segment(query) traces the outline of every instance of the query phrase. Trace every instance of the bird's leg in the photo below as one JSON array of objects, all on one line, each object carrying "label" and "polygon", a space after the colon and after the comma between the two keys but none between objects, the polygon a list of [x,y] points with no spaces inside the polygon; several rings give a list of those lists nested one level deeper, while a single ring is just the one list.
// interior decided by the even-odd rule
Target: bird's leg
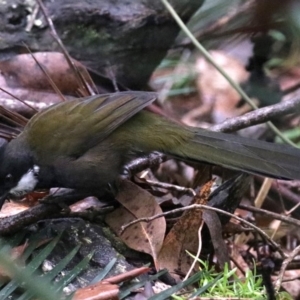
[{"label": "bird's leg", "polygon": [[88,195],[86,191],[79,191],[74,189],[64,188],[57,188],[51,190],[49,195],[48,195],[39,201],[42,203],[55,204],[63,205],[62,204],[66,207],[68,203],[72,204],[73,203],[87,197],[92,195],[89,194]]},{"label": "bird's leg", "polygon": [[156,187],[172,191],[175,191],[181,193],[186,193],[193,197],[196,196],[196,193],[194,189],[181,186],[173,184],[162,182],[155,181],[147,179],[145,181],[149,186]]},{"label": "bird's leg", "polygon": [[50,190],[50,194],[40,200],[40,203],[55,204],[60,206],[62,210],[64,214],[69,215],[71,211],[68,205],[70,205],[89,196],[86,192],[82,192],[74,189],[64,188],[56,188]]},{"label": "bird's leg", "polygon": [[121,174],[120,175],[120,179],[130,179],[131,176],[136,174],[148,168],[155,168],[159,166],[164,160],[165,156],[161,153],[157,152],[153,152],[148,155],[145,155],[141,157],[135,159],[129,162],[124,166]]},{"label": "bird's leg", "polygon": [[115,182],[108,185],[109,187],[110,192],[114,195],[118,194],[119,186],[120,185],[122,181],[130,180],[132,176],[137,175],[135,174],[139,173],[148,168],[156,168],[160,165],[159,164],[163,162],[165,156],[161,153],[157,152],[153,152],[147,155],[145,154],[141,154],[142,156],[134,159],[126,163],[127,164],[122,167],[122,170]]}]

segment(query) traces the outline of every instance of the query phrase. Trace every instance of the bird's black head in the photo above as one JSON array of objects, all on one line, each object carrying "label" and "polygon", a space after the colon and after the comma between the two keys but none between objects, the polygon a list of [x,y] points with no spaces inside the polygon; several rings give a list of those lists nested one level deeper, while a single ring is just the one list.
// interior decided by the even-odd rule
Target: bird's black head
[{"label": "bird's black head", "polygon": [[6,198],[15,199],[19,199],[23,196],[29,192],[33,190],[38,182],[39,167],[34,165],[33,161],[26,145],[16,138],[16,139],[0,147],[0,208],[1,208]]}]

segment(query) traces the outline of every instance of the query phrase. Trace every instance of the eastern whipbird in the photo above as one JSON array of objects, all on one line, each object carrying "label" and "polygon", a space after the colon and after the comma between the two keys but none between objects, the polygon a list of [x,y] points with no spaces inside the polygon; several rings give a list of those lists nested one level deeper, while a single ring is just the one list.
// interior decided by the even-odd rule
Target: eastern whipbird
[{"label": "eastern whipbird", "polygon": [[286,145],[275,144],[229,134],[210,131],[178,124],[163,117],[143,109],[156,99],[156,94],[145,92],[117,92],[119,93],[99,95],[76,99],[56,104],[36,114],[29,122],[22,133],[16,138],[2,147],[0,151],[0,208],[6,198],[19,198],[36,189],[47,189],[53,187],[59,187],[73,189],[86,196],[101,196],[109,183],[113,184],[120,175],[125,165],[135,158],[153,151],[159,151],[173,157],[219,165],[229,168],[270,177],[286,179],[300,179],[300,150]]}]

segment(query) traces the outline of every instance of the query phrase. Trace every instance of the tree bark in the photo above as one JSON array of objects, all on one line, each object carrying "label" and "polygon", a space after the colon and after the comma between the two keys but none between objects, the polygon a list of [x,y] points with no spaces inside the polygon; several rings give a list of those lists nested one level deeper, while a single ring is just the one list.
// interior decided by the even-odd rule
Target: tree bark
[{"label": "tree bark", "polygon": [[[94,0],[77,2],[73,0],[44,0],[44,4],[52,20],[59,35],[72,57],[84,63],[88,68],[113,79],[125,86],[132,89],[140,89],[144,87],[152,73],[171,47],[180,29],[163,5],[160,0]],[[38,4],[34,1],[17,0],[13,1],[0,1],[0,59],[4,59],[24,50],[24,42],[33,51],[61,51],[51,34],[40,8],[35,18],[33,13]],[[174,0],[170,1],[185,23],[202,4],[205,0]]]}]

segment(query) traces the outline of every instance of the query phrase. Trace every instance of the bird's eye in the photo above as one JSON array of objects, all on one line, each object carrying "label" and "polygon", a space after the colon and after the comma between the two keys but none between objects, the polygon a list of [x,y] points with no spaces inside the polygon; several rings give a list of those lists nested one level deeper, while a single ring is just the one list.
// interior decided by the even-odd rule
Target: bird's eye
[{"label": "bird's eye", "polygon": [[12,183],[13,179],[13,176],[10,174],[8,174],[5,178],[5,183],[9,184]]}]

